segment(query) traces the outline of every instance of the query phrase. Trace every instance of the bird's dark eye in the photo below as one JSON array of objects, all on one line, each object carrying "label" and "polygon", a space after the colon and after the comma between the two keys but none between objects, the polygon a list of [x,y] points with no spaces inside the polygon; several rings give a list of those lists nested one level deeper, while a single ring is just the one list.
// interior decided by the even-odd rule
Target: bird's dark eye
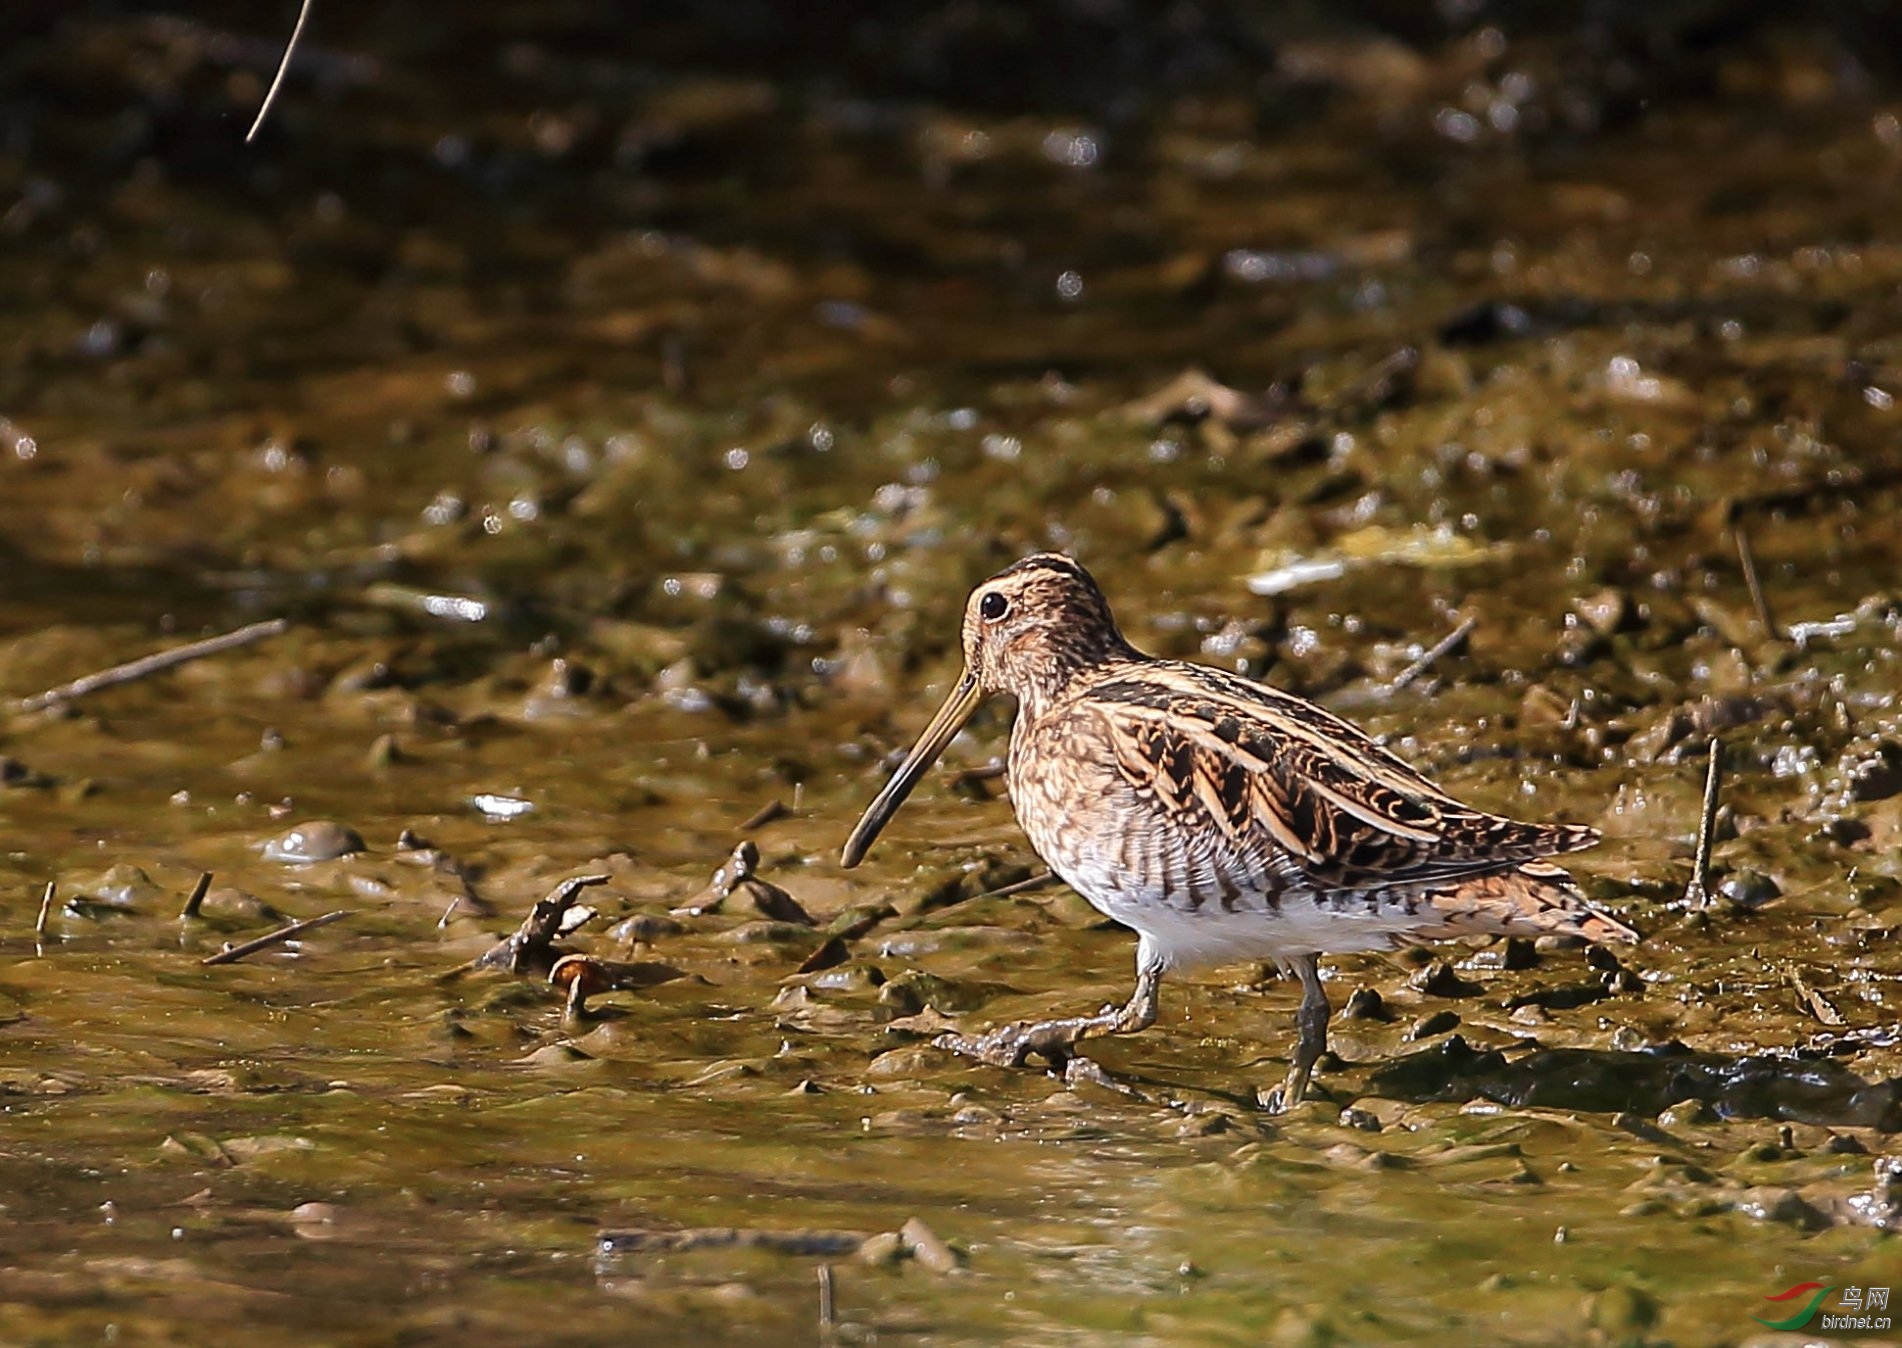
[{"label": "bird's dark eye", "polygon": [[1009,610],[1009,600],[1002,593],[992,592],[987,594],[981,599],[979,607],[980,614],[983,619],[994,622],[1002,619]]}]

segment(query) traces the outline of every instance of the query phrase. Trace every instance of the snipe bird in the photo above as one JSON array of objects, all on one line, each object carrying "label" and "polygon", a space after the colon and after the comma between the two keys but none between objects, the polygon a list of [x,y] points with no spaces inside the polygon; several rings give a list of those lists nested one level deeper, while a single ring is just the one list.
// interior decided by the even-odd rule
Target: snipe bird
[{"label": "snipe bird", "polygon": [[1332,1012],[1318,972],[1318,956],[1479,934],[1572,933],[1597,942],[1635,942],[1638,933],[1587,904],[1567,873],[1542,858],[1588,847],[1599,837],[1589,826],[1516,822],[1459,802],[1348,722],[1305,699],[1216,668],[1147,656],[1126,641],[1092,575],[1067,555],[1029,555],[975,588],[962,627],[963,673],[905,760],[869,806],[844,847],[843,865],[855,866],[936,759],[988,694],[1008,693],[1018,700],[1005,777],[1017,819],[1049,868],[1097,909],[1138,932],[1136,989],[1127,1004],[1089,1016],[1002,1025],[976,1037],[947,1032],[938,1045],[998,1066],[1022,1066],[1032,1053],[1061,1068],[1086,1037],[1140,1031],[1155,1022],[1161,979],[1168,970],[1267,959],[1303,985],[1291,1071],[1269,1105],[1285,1110],[1304,1098]]}]

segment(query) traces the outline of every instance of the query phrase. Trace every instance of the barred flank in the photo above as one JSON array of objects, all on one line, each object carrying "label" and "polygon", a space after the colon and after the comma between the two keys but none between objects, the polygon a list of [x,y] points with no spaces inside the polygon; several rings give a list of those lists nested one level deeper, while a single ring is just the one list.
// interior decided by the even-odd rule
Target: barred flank
[{"label": "barred flank", "polygon": [[1641,937],[1634,929],[1588,905],[1567,873],[1555,866],[1533,863],[1513,870],[1473,878],[1425,892],[1421,917],[1437,913],[1440,923],[1409,935],[1429,939],[1478,934],[1533,935],[1547,933],[1572,933],[1598,943],[1636,943]]}]

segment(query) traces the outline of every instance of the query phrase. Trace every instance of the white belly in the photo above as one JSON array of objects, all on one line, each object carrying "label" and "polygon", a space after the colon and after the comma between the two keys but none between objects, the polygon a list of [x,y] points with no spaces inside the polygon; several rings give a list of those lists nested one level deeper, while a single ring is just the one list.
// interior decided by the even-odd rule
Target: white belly
[{"label": "white belly", "polygon": [[1393,949],[1419,921],[1393,908],[1352,910],[1320,906],[1305,895],[1289,894],[1276,909],[1228,912],[1210,905],[1191,912],[1162,902],[1131,901],[1120,897],[1106,901],[1084,893],[1098,910],[1136,930],[1167,969],[1184,969],[1255,960],[1268,960],[1285,967],[1294,956]]}]

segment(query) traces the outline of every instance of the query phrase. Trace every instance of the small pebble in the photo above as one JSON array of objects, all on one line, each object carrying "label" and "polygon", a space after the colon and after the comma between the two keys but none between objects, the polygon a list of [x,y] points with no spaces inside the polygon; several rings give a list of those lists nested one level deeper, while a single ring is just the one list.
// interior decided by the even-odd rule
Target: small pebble
[{"label": "small pebble", "polygon": [[1470,995],[1479,991],[1479,985],[1461,978],[1447,961],[1436,959],[1411,975],[1408,980],[1409,986],[1428,995],[1444,997],[1458,997]]},{"label": "small pebble", "polygon": [[1666,1107],[1657,1117],[1657,1122],[1668,1128],[1673,1128],[1708,1124],[1716,1121],[1717,1116],[1704,1100],[1688,1098]]},{"label": "small pebble", "polygon": [[1383,1021],[1393,1019],[1380,993],[1373,988],[1358,988],[1349,997],[1340,1014],[1342,1019]]},{"label": "small pebble", "polygon": [[526,798],[495,793],[480,793],[469,798],[468,803],[490,820],[511,820],[533,812],[536,803]]},{"label": "small pebble", "polygon": [[1449,1009],[1443,1009],[1418,1019],[1408,1030],[1404,1037],[1410,1041],[1417,1041],[1449,1032],[1459,1026],[1461,1022],[1460,1016]]},{"label": "small pebble", "polygon": [[686,929],[682,923],[671,917],[654,914],[635,914],[608,929],[607,936],[620,943],[646,942],[650,943],[662,938],[679,935]]},{"label": "small pebble", "polygon": [[1734,906],[1747,909],[1759,907],[1781,896],[1782,891],[1774,879],[1759,872],[1741,869],[1725,876],[1717,887],[1718,894]]},{"label": "small pebble", "polygon": [[962,1266],[962,1257],[918,1217],[907,1219],[899,1234],[901,1241],[917,1263],[933,1272],[943,1275],[955,1272]]},{"label": "small pebble", "polygon": [[298,825],[263,844],[262,854],[265,859],[286,864],[307,864],[337,859],[366,850],[364,841],[356,831],[333,821],[317,820]]}]

